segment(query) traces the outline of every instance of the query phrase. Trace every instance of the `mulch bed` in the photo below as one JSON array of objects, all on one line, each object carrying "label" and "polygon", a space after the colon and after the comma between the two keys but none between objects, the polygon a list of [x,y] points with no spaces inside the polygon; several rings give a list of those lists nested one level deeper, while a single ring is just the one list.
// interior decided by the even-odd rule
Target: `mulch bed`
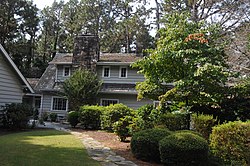
[{"label": "mulch bed", "polygon": [[133,155],[130,150],[130,138],[126,139],[129,141],[125,142],[120,142],[117,136],[113,133],[108,132],[104,131],[89,130],[77,129],[72,129],[72,130],[86,134],[103,144],[105,146],[110,148],[119,155],[131,161],[140,166],[162,166],[162,164],[154,163],[150,162],[146,162],[136,159]]}]

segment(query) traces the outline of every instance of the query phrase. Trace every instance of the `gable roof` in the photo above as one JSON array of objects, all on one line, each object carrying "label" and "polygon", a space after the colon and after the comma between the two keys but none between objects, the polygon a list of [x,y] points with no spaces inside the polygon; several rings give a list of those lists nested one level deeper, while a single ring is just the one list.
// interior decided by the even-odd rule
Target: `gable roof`
[{"label": "gable roof", "polygon": [[20,71],[15,64],[6,51],[0,43],[0,49],[2,52],[5,58],[6,58],[10,65],[14,70],[22,82],[27,86],[28,90],[32,93],[34,93],[34,91],[30,85]]}]

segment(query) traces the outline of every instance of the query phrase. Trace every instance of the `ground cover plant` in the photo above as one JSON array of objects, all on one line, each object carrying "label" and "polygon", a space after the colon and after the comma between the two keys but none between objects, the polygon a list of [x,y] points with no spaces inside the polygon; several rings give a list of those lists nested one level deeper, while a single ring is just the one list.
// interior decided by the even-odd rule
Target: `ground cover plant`
[{"label": "ground cover plant", "polygon": [[65,132],[53,130],[36,130],[34,131],[22,132],[0,136],[0,157],[1,165],[9,166],[10,165],[22,165],[29,166],[34,165],[39,166],[50,165],[59,166],[70,165],[74,165],[81,166],[79,165],[87,166],[85,165],[98,166],[99,163],[89,158],[87,153],[82,144],[79,140],[70,134]]}]

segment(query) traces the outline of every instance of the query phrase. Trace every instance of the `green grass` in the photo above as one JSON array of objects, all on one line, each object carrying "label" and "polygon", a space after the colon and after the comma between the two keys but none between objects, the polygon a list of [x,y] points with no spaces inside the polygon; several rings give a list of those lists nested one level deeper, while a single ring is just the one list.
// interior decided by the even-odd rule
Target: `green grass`
[{"label": "green grass", "polygon": [[0,136],[0,165],[3,166],[51,166],[49,165],[58,166],[99,166],[100,164],[89,157],[80,140],[76,138],[72,135],[68,133],[60,131],[52,130],[34,130],[36,131],[23,132],[11,134]]}]

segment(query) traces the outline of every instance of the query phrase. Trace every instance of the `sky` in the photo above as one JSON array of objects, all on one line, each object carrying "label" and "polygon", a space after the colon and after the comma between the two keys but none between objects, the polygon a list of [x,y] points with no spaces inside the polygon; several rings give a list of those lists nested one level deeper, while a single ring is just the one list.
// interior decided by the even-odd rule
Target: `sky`
[{"label": "sky", "polygon": [[[42,9],[46,6],[51,6],[54,1],[55,0],[33,0],[34,4],[36,4],[39,9]],[[69,0],[64,0],[64,2],[67,2]],[[58,1],[60,0],[56,0]]]}]

